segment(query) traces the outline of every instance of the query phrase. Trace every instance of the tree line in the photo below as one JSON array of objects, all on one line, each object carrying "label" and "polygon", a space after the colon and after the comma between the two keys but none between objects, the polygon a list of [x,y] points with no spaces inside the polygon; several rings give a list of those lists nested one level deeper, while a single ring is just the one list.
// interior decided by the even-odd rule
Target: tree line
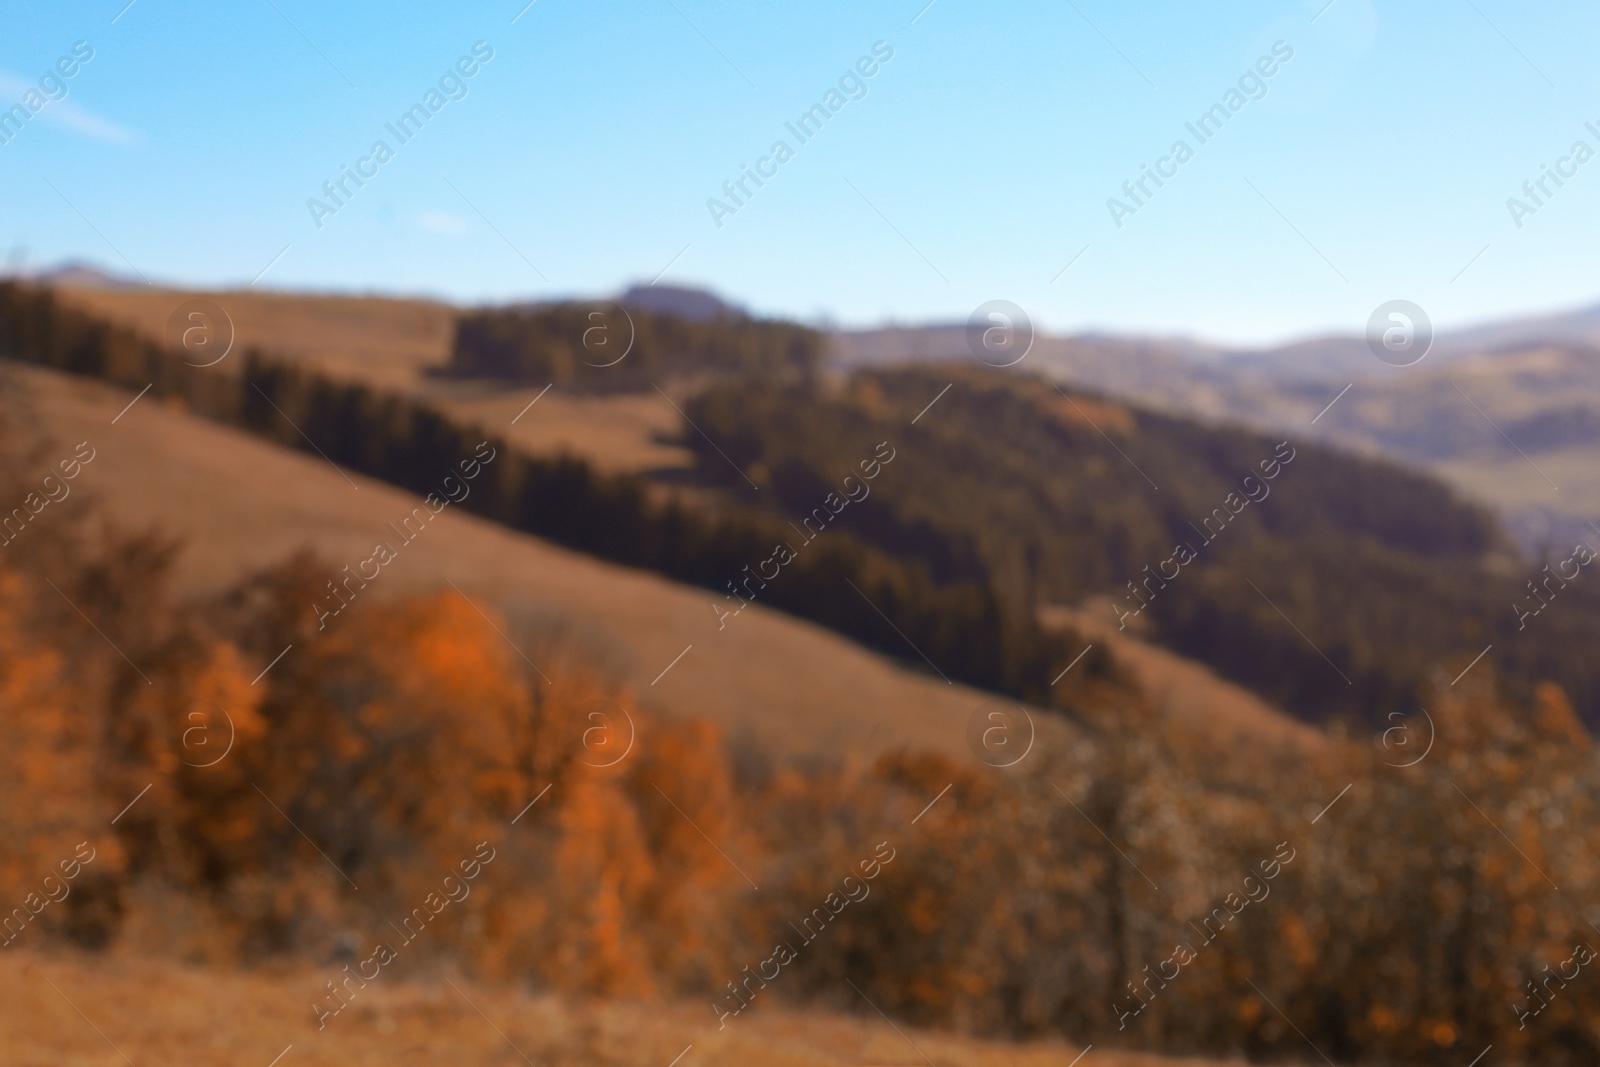
[{"label": "tree line", "polygon": [[[780,543],[801,551],[760,593],[761,601],[919,666],[925,658],[951,679],[1047,702],[1050,682],[1085,642],[1039,625],[1041,606],[1104,601],[1107,622],[1116,622],[1113,604],[1150,591],[1146,635],[1248,686],[1301,718],[1377,721],[1413,707],[1419,679],[1431,663],[1488,645],[1508,692],[1525,701],[1546,678],[1560,683],[1585,721],[1600,722],[1600,666],[1585,650],[1600,638],[1600,588],[1578,579],[1535,601],[1528,580],[1549,578],[1534,562],[1519,558],[1491,516],[1429,475],[1299,442],[1295,461],[1211,541],[1201,525],[1280,442],[1240,428],[1210,425],[999,372],[956,368],[861,372],[842,382],[741,377],[713,383],[688,403],[689,414],[722,451],[695,433],[683,439],[696,456],[693,496],[642,476],[605,474],[571,455],[528,456],[494,442],[503,457],[464,506],[489,518],[611,561],[649,569],[727,596]],[[47,291],[0,284],[0,353],[184,400],[199,413],[306,451],[291,419],[334,461],[422,494],[433,489],[437,472],[475,448],[482,434],[428,405],[247,351],[238,365],[199,370],[135,334],[59,304]],[[801,545],[794,525],[841,491],[839,479],[886,440],[900,457],[811,544]],[[1199,548],[1199,560],[1171,582],[1144,586],[1149,570],[1186,542]],[[953,377],[958,383],[926,417],[916,417]],[[1551,605],[1522,626],[1519,605]],[[766,487],[746,493],[742,474]]]},{"label": "tree line", "polygon": [[571,302],[558,304],[476,309],[457,317],[450,359],[443,372],[452,376],[554,385],[601,392],[645,390],[666,378],[700,375],[753,375],[771,378],[793,378],[814,372],[825,345],[821,333],[795,323],[759,319],[730,311],[704,321],[609,302]]},{"label": "tree line", "polygon": [[[805,510],[863,444],[893,434],[902,457],[848,517],[852,535],[899,560],[916,563],[943,581],[983,581],[1015,616],[1055,605],[1085,605],[1114,627],[1141,604],[1138,633],[1216,669],[1301,718],[1382,721],[1390,712],[1413,710],[1419,681],[1434,663],[1493,644],[1492,658],[1509,690],[1525,700],[1544,679],[1559,682],[1587,722],[1600,722],[1600,663],[1587,651],[1600,641],[1600,584],[1568,562],[1574,546],[1564,546],[1548,568],[1520,556],[1489,512],[1428,475],[1384,461],[1145,409],[1033,378],[973,366],[860,372],[843,382],[779,384],[748,379],[718,383],[696,395],[686,410],[707,438],[688,438],[702,483],[739,496],[738,479],[721,452],[769,486],[752,501],[776,514]],[[1173,576],[1174,547],[1194,561]]]},{"label": "tree line", "polygon": [[[0,283],[0,356],[94,377],[135,390],[151,385],[152,396],[179,397],[196,413],[302,451],[318,450],[334,462],[420,494],[433,491],[442,473],[476,449],[484,433],[418,400],[335,379],[251,349],[235,363],[202,370],[129,330],[64,305],[46,290]],[[761,594],[763,602],[920,667],[919,649],[946,677],[1014,695],[1044,700],[1050,679],[1082,648],[1082,641],[1041,630],[1031,611],[1016,610],[980,570],[958,576],[939,573],[916,560],[903,560],[841,527],[816,540]],[[737,501],[710,507],[635,475],[606,474],[573,455],[529,456],[490,436],[499,456],[461,506],[493,520],[612,562],[643,568],[726,595],[730,585],[783,542],[800,547],[790,522]]]},{"label": "tree line", "polygon": [[[581,996],[689,998],[709,1032],[780,1004],[874,1015],[860,994],[897,1021],[1017,1039],[1053,1034],[1096,1046],[1281,1061],[1392,1062],[1458,1067],[1491,1044],[1502,1061],[1580,1067],[1600,1055],[1600,986],[1568,963],[1595,943],[1597,769],[1592,741],[1554,685],[1525,705],[1506,700],[1490,670],[1430,676],[1411,746],[1362,734],[1251,762],[1173,724],[1114,676],[1071,677],[1066,720],[1041,723],[1040,745],[1008,769],[909,749],[871,763],[795,766],[774,755],[731,751],[706,723],[657,719],[583,657],[496,620],[542,663],[540,677],[457,595],[357,600],[339,627],[319,636],[303,605],[321,591],[330,563],[295,555],[199,598],[179,599],[168,578],[174,549],[158,535],[118,532],[84,509],[54,515],[50,537],[20,538],[0,558],[0,915],[11,919],[0,952],[70,946],[225,965],[303,963],[306,1023],[346,1026],[371,1003],[369,985],[452,974]],[[597,709],[618,729],[625,709],[638,732],[625,760],[595,742]],[[25,488],[38,472],[0,440],[0,493]],[[890,858],[845,909],[830,902],[868,857]],[[467,891],[440,880],[470,855],[487,858]],[[527,1051],[557,1060],[560,1035]],[[781,975],[760,962],[785,944]],[[264,676],[258,674],[288,644],[295,649]]]}]

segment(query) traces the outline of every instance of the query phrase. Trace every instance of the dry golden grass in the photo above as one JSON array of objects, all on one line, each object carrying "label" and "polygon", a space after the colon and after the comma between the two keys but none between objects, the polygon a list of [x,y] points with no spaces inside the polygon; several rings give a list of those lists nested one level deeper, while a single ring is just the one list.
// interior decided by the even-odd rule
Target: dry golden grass
[{"label": "dry golden grass", "polygon": [[669,402],[656,393],[602,397],[569,394],[553,389],[511,389],[499,385],[433,380],[420,381],[414,391],[460,420],[470,421],[532,453],[568,452],[583,457],[602,470],[616,472],[691,467],[693,458],[688,449],[670,442],[679,435],[682,419]]},{"label": "dry golden grass", "polygon": [[1325,744],[1326,736],[1318,729],[1288,716],[1257,695],[1217,675],[1209,667],[1138,639],[1133,628],[1121,632],[1111,621],[1117,616],[1111,598],[1099,598],[1077,608],[1053,607],[1040,612],[1044,625],[1068,624],[1095,643],[1108,649],[1120,664],[1136,678],[1142,691],[1171,728],[1203,736],[1210,746],[1256,757],[1291,753],[1302,757]]},{"label": "dry golden grass", "polygon": [[57,290],[63,301],[133,328],[153,339],[164,340],[168,318],[180,304],[200,296],[221,305],[235,324],[235,351],[256,346],[341,376],[354,377],[390,388],[409,388],[425,368],[446,362],[456,312],[450,305],[431,301],[352,296],[306,295],[251,290],[208,293],[152,288],[105,289],[72,287]]},{"label": "dry golden grass", "polygon": [[[247,291],[203,293],[148,288],[128,289],[62,288],[58,293],[66,302],[164,342],[168,317],[184,302],[198,296],[215,301],[230,315],[236,331],[235,352],[253,346],[341,378],[425,398],[462,420],[472,421],[528,450],[546,453],[567,450],[611,471],[683,467],[691,460],[686,449],[660,441],[677,433],[682,422],[669,403],[653,392],[644,395],[605,397],[575,395],[552,389],[540,398],[542,387],[512,388],[499,384],[457,382],[429,376],[426,371],[447,362],[456,309],[432,301]],[[517,417],[537,397],[538,405]]]},{"label": "dry golden grass", "polygon": [[[138,957],[38,953],[0,950],[0,1065],[226,1064],[287,1067],[322,1064],[597,1064],[697,1067],[716,1065],[918,1064],[1065,1067],[1083,1050],[1062,1042],[1001,1043],[891,1026],[858,1001],[859,1014],[781,1010],[768,1003],[719,1031],[706,1004],[579,1000],[397,971],[387,973],[319,1034],[310,1003],[332,968],[290,965],[246,971],[196,967]],[[726,734],[779,756],[850,761],[903,745],[967,757],[963,728],[983,695],[904,668],[808,623],[754,607],[718,631],[709,593],[582,556],[449,509],[384,574],[394,593],[436,592],[452,581],[485,605],[559,629],[605,663],[654,711],[714,720]],[[93,441],[99,454],[80,482],[124,522],[159,525],[188,539],[179,582],[190,591],[208,590],[310,543],[339,565],[363,558],[416,498],[322,462],[199,419],[148,397],[111,425],[134,394],[38,369],[11,366],[5,371],[25,392],[18,405],[59,442]],[[419,372],[442,357],[448,309],[423,302],[228,294],[243,343],[258,343],[339,373],[440,398],[456,413],[504,428],[538,390],[506,392],[428,380]],[[510,430],[523,448],[567,447],[614,467],[670,466],[683,454],[654,440],[676,426],[676,415],[657,397],[586,400],[551,391]],[[180,293],[81,291],[75,298],[158,336]],[[1162,661],[1168,704],[1194,716],[1224,715],[1232,689]],[[1081,1067],[1174,1067],[1182,1061],[1095,1048]],[[1039,717],[1041,746],[1068,745],[1072,732],[1053,717]],[[1250,706],[1241,722],[1282,729],[1270,708]],[[375,610],[388,590],[376,589],[351,610]],[[691,650],[662,678],[661,670],[691,644]],[[483,640],[500,640],[485,623]]]},{"label": "dry golden grass", "polygon": [[[0,957],[0,1061],[11,1067],[112,1067],[181,1064],[185,1067],[267,1067],[281,1054],[276,1067],[360,1067],[364,1065],[483,1067],[528,1063],[546,1067],[667,1067],[676,1060],[678,1067],[816,1067],[935,1064],[947,1067],[1065,1067],[1083,1050],[1061,1042],[1001,1043],[887,1025],[862,1002],[860,1015],[759,1007],[719,1032],[709,1007],[704,1004],[582,1000],[477,986],[458,976],[417,978],[385,971],[319,1032],[311,1004],[327,973],[299,965],[249,971],[199,968],[141,958],[50,954],[7,948]],[[1083,1061],[1085,1067],[1214,1067],[1218,1061],[1181,1060],[1095,1048]]]},{"label": "dry golden grass", "polygon": [[[543,629],[565,631],[566,639],[636,692],[648,710],[710,719],[731,739],[791,757],[861,758],[901,745],[968,757],[963,734],[967,717],[985,696],[898,665],[816,625],[753,605],[719,631],[712,593],[582,555],[449,508],[431,522],[353,610],[374,610],[385,593],[448,593],[450,580],[477,601]],[[155,526],[186,538],[177,584],[190,592],[213,590],[237,579],[243,570],[273,564],[301,545],[313,545],[338,567],[369,556],[377,540],[397,540],[384,524],[398,521],[421,502],[408,493],[359,475],[345,476],[315,455],[296,452],[198,418],[147,396],[111,425],[134,394],[47,370],[8,364],[8,377],[25,391],[10,405],[59,442],[90,441],[99,453],[73,489],[98,494],[113,515],[133,526]],[[657,676],[689,645],[693,648],[656,683]],[[485,622],[485,640],[500,640]]]},{"label": "dry golden grass", "polygon": [[[246,291],[203,294],[151,288],[107,289],[70,287],[58,291],[70,303],[132,327],[155,339],[164,337],[168,315],[184,300],[203,295],[224,306],[235,321],[240,346],[254,345],[339,375],[428,397],[457,416],[480,421],[534,451],[570,450],[609,470],[643,470],[686,465],[687,451],[659,441],[680,426],[675,412],[656,395],[582,399],[553,390],[513,427],[508,423],[540,390],[450,384],[423,373],[447,360],[455,308],[427,300]],[[1445,390],[1445,376],[1464,377],[1493,417],[1500,421],[1574,406],[1600,407],[1600,397],[1580,352],[1535,349],[1468,358],[1413,379],[1406,388],[1358,392],[1342,408],[1356,414],[1356,425],[1336,437],[1343,447],[1382,453],[1381,443],[1395,426],[1417,417],[1422,397]],[[1326,401],[1262,381],[1232,383],[1226,393],[1168,367],[1176,356],[1153,349],[1141,361],[1111,360],[1080,339],[1041,337],[1031,355],[1038,365],[1075,380],[1097,381],[1114,392],[1203,417],[1255,419],[1265,409],[1297,423],[1311,419]],[[1532,472],[1520,456],[1488,458],[1475,452],[1419,462],[1469,496],[1513,515],[1583,515],[1600,505],[1600,483],[1591,473],[1584,448],[1532,451],[1551,482]],[[848,335],[840,342],[853,360],[902,349],[907,342],[893,333]],[[958,336],[928,335],[907,351],[925,345],[924,356],[964,351]],[[1126,415],[1113,403],[1094,415],[1096,423]]]},{"label": "dry golden grass", "polygon": [[[898,747],[930,749],[966,759],[965,722],[985,695],[894,663],[818,626],[755,606],[718,628],[712,593],[597,560],[448,508],[388,572],[374,600],[386,592],[431,593],[455,585],[511,617],[558,632],[640,694],[647,709],[710,719],[731,739],[783,757],[861,759]],[[192,592],[215,590],[249,569],[274,563],[302,545],[313,545],[339,566],[365,558],[377,540],[391,538],[384,525],[409,513],[417,498],[372,479],[342,474],[313,455],[290,451],[145,397],[114,426],[109,425],[133,394],[60,373],[12,364],[7,373],[26,391],[15,406],[35,418],[38,429],[64,442],[91,441],[100,452],[83,481],[126,524],[158,527],[186,538],[178,585]],[[1267,748],[1313,744],[1321,735],[1189,661],[1108,632],[1103,636],[1177,725],[1188,724],[1216,751],[1249,762]],[[1041,744],[1069,744],[1071,734],[1054,716],[1041,717]],[[1076,619],[1097,636],[1092,617]],[[664,677],[659,673],[692,645]]]},{"label": "dry golden grass", "polygon": [[[513,612],[526,607],[572,628],[604,659],[620,664],[623,677],[664,710],[712,718],[734,737],[791,754],[862,755],[903,744],[965,755],[963,725],[983,696],[898,667],[812,625],[761,609],[743,613],[719,633],[705,593],[608,565],[447,512],[460,551],[442,550],[443,537],[418,550],[401,571],[410,591],[433,591],[449,579]],[[410,496],[357,476],[359,495],[326,465],[145,401],[112,431],[135,442],[134,450],[107,460],[106,498],[121,515],[174,530],[190,538],[182,576],[190,588],[213,588],[304,543],[316,544],[342,564],[366,555],[384,522],[410,511]],[[332,373],[419,396],[532,452],[571,451],[610,471],[687,466],[688,450],[662,442],[680,430],[680,417],[660,395],[591,397],[432,378],[423,372],[447,359],[454,308],[429,301],[246,291],[202,294],[224,306],[236,324],[239,347],[255,345]],[[1099,625],[1100,615],[1088,611],[1069,619],[1112,648],[1175,725],[1198,731],[1218,750],[1242,756],[1317,743],[1321,735],[1202,667]],[[107,422],[127,401],[120,392],[29,370],[45,426],[88,435],[102,414]],[[169,289],[61,289],[63,299],[160,339],[172,309],[196,294]],[[695,647],[658,685],[649,682],[689,643]]]}]

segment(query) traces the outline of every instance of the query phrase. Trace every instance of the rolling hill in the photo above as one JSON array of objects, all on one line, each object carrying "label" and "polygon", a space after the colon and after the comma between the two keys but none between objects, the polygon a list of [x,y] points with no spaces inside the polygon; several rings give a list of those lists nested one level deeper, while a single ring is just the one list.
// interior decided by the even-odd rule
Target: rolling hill
[{"label": "rolling hill", "polygon": [[[1206,551],[1198,576],[1158,599],[1152,567],[1195,532],[1208,546],[1220,526],[1249,501],[1217,510],[1241,472],[1297,454],[1295,446],[1166,414],[1040,388],[1032,376],[962,373],[960,389],[927,425],[960,424],[942,433],[914,426],[924,405],[953,384],[939,375],[881,372],[846,385],[847,401],[825,400],[814,382],[771,396],[741,385],[701,386],[675,442],[694,453],[694,468],[655,484],[679,509],[658,518],[602,518],[608,504],[587,518],[521,525],[624,562],[638,563],[715,588],[763,538],[803,532],[792,521],[828,491],[826,466],[854,463],[836,447],[847,439],[860,452],[870,431],[891,454],[887,437],[900,434],[911,446],[913,473],[932,447],[945,473],[976,462],[1007,475],[966,480],[925,479],[861,506],[800,565],[816,576],[777,584],[767,602],[944,673],[1036,699],[1073,653],[1073,636],[1049,637],[1037,629],[1038,610],[1120,591],[1129,616],[1146,615],[1148,634],[1307,717],[1378,718],[1407,706],[1425,670],[1488,635],[1510,683],[1525,695],[1545,677],[1562,681],[1587,717],[1596,715],[1595,680],[1565,650],[1595,623],[1581,607],[1544,626],[1541,643],[1515,640],[1494,602],[1519,596],[1518,565],[1482,513],[1458,503],[1438,485],[1382,465],[1303,445],[1312,474],[1278,484],[1280,503],[1252,510],[1223,545]],[[644,523],[651,539],[672,541],[686,511],[700,522],[750,524],[755,542],[728,541],[715,562],[594,537],[595,524]],[[338,411],[363,409],[372,402],[365,391],[317,400],[309,383],[304,400],[281,399],[339,456],[361,457],[376,445],[339,443]],[[935,502],[959,487],[972,500],[990,498],[1020,537],[1009,540],[972,525],[978,514]],[[870,410],[886,387],[900,394],[894,405],[914,429],[897,429]],[[834,426],[826,451],[794,449],[814,432],[792,414],[803,408],[812,424]],[[759,480],[777,479],[778,494],[742,493]],[[618,502],[645,490],[617,485]],[[1145,467],[1169,483],[1165,499]],[[1592,596],[1580,588],[1568,604],[1585,605]],[[818,581],[835,582],[836,594],[818,593]],[[1329,673],[1350,688],[1328,689]]]},{"label": "rolling hill", "polygon": [[[1589,888],[1588,833],[1556,832],[1562,818],[1590,826],[1589,739],[1555,686],[1527,705],[1502,701],[1492,660],[1459,687],[1425,675],[1441,745],[1435,760],[1397,773],[1384,738],[1323,736],[1174,655],[1117,630],[1101,584],[1110,547],[1138,559],[1197,503],[1224,497],[1265,445],[1284,470],[1230,533],[1248,534],[1155,602],[1227,607],[1217,577],[1300,581],[1314,599],[1356,590],[1331,625],[1363,622],[1359,575],[1426,577],[1429,558],[1486,585],[1499,536],[1482,514],[1416,474],[1306,446],[1278,457],[1279,441],[1029,380],[937,369],[837,377],[804,393],[730,382],[688,398],[686,409],[729,453],[677,430],[690,463],[647,484],[705,515],[746,516],[810,501],[889,426],[900,453],[828,537],[885,548],[935,582],[981,577],[1002,598],[1043,590],[1030,606],[1042,631],[1094,642],[1103,654],[1093,695],[1037,721],[1036,756],[1010,773],[970,748],[972,713],[994,698],[940,682],[793,617],[752,606],[721,626],[705,590],[578,553],[450,507],[352,609],[356,636],[317,671],[289,659],[269,678],[265,711],[282,734],[246,757],[290,783],[302,758],[351,760],[369,789],[434,774],[444,788],[474,782],[448,810],[495,824],[520,878],[475,901],[427,974],[401,975],[355,1007],[364,1039],[329,1056],[405,1056],[448,1034],[458,1056],[513,1056],[483,1017],[552,1062],[640,1062],[679,1054],[807,1061],[923,1062],[893,1028],[945,1063],[1071,1058],[1092,1037],[1104,1062],[1146,1062],[1111,1045],[1219,1050],[1280,1061],[1306,1055],[1453,1059],[1520,1040],[1496,1005],[1578,918],[1517,862],[1475,865],[1502,826],[1562,884]],[[40,436],[96,442],[97,460],[64,503],[183,533],[192,548],[177,575],[199,594],[308,542],[331,563],[359,559],[419,497],[333,465],[278,413],[226,406],[238,383],[209,378],[186,390],[129,338],[90,324],[51,354],[80,375],[7,364],[7,408]],[[132,861],[119,870],[133,922],[118,957],[30,957],[13,996],[39,1015],[48,1054],[111,1056],[36,979],[43,970],[99,1024],[158,1056],[169,1046],[230,1061],[246,1048],[206,1037],[201,1013],[152,1011],[150,990],[193,1006],[203,985],[268,1006],[286,1002],[339,924],[283,941],[304,953],[236,974],[133,958],[141,941],[181,952],[220,951],[172,937],[209,884],[249,888],[258,844],[283,857],[282,888],[312,886],[338,923],[365,929],[364,900],[404,900],[454,838],[432,805],[405,805],[407,836],[374,839],[364,821],[346,828],[338,775],[325,793],[288,800],[312,840],[345,839],[361,889],[348,886],[248,788],[152,761],[163,788],[114,831]],[[907,838],[894,884],[814,951],[779,997],[805,1000],[815,1012],[761,1009],[723,1045],[703,1005],[636,1004],[621,993],[603,1009],[493,985],[499,929],[467,928],[466,917],[554,916],[549,930],[610,931],[617,886],[661,860],[703,882],[661,894],[728,940],[738,959],[811,901],[877,824]],[[479,731],[452,731],[489,648],[520,671],[505,642],[537,661],[571,652],[599,665],[660,719],[712,718],[732,742],[732,778],[717,779],[711,742],[610,782],[572,779],[519,827],[487,763],[464,762]],[[335,453],[425,489],[434,444],[477,440],[452,423],[377,394],[318,389],[255,356],[251,379]],[[1125,983],[1218,906],[1280,840],[1272,902],[1249,910],[1132,1035],[1121,1035]],[[109,669],[108,753],[119,751],[121,723],[183,713],[198,660],[178,641],[156,675],[170,705],[155,704],[97,637],[46,590],[42,601]],[[704,796],[696,815],[723,818],[762,886],[748,885],[649,788],[654,775],[676,771],[671,792],[720,779],[738,803]],[[419,697],[444,727],[437,763],[415,744],[369,752],[326,729],[405,711]],[[1233,647],[1321,670],[1260,607]],[[973,1032],[1069,1034],[1080,1043],[1018,1046],[910,1029],[913,1021]],[[884,1032],[826,1012],[858,1011],[842,976],[856,980],[896,1022]],[[217,875],[162,843],[183,828],[230,865]],[[272,650],[241,643],[246,661],[219,673],[244,693]],[[147,370],[162,382],[147,395],[85,376]],[[677,924],[646,923],[671,964],[710,957],[673,948]],[[261,1045],[279,1017],[265,1008],[228,1033]],[[440,989],[458,942],[476,982]],[[86,804],[97,825],[143,780]],[[518,974],[565,975],[553,956],[517,959]],[[338,413],[377,432],[365,444],[342,437]],[[1474,738],[1496,737],[1497,763],[1479,766]],[[1541,1055],[1578,1040],[1565,1030],[1539,1037]],[[229,819],[209,820],[212,788],[229,799]],[[647,827],[651,851],[635,850],[628,826]],[[1486,927],[1482,913],[1541,919]],[[1581,1014],[1593,999],[1577,989],[1562,1004]],[[158,872],[190,888],[162,897]],[[629,905],[653,917],[649,887]],[[755,926],[725,930],[730,908]]]},{"label": "rolling hill", "polygon": [[[181,1062],[202,1067],[273,1062],[274,1055],[307,1067],[392,1064],[420,1067],[446,1063],[475,1067],[524,1062],[622,1067],[716,1067],[757,1063],[781,1067],[834,1067],[839,1064],[921,1064],[923,1054],[948,1067],[1059,1067],[1084,1050],[1061,1042],[1004,1043],[897,1026],[872,1016],[774,1010],[719,1033],[707,1025],[704,1003],[610,1002],[484,988],[462,978],[392,978],[365,994],[352,1017],[319,1034],[305,1001],[320,984],[322,973],[303,965],[234,973],[157,961],[12,953],[0,958],[0,994],[12,1008],[0,1022],[0,1058],[14,1067],[122,1062]],[[1220,1067],[1220,1061],[1101,1050],[1095,1060],[1104,1067]]]},{"label": "rolling hill", "polygon": [[[451,582],[552,640],[563,636],[615,671],[619,680],[668,713],[709,717],[733,737],[775,752],[840,759],[909,744],[960,754],[967,714],[985,697],[894,665],[823,629],[758,606],[719,632],[710,594],[640,571],[609,565],[451,508],[437,517],[390,578],[396,591],[436,591]],[[7,367],[13,408],[28,413],[38,429],[61,441],[91,440],[100,453],[84,488],[100,496],[113,515],[130,526],[153,526],[177,535],[186,543],[176,575],[189,591],[217,590],[244,571],[277,562],[304,544],[343,564],[370,554],[371,543],[420,503],[420,498],[367,478],[338,471],[314,456],[277,447],[147,397],[110,425],[135,394],[33,367]],[[666,677],[652,685],[659,673],[692,646]]]},{"label": "rolling hill", "polygon": [[[1180,414],[1235,422],[1322,441],[1365,454],[1384,455],[1433,472],[1468,497],[1495,508],[1525,549],[1570,548],[1600,513],[1600,486],[1590,473],[1583,449],[1595,445],[1600,403],[1594,372],[1600,307],[1441,332],[1423,362],[1401,369],[1379,362],[1358,336],[1312,338],[1261,350],[1231,349],[1180,339],[1103,336],[1039,336],[1023,367],[1062,382],[1091,387]],[[926,326],[847,331],[836,338],[838,359],[846,367],[883,367],[968,360],[971,356],[961,326]]]},{"label": "rolling hill", "polygon": [[[450,509],[436,519],[441,537],[421,542],[394,579],[397,590],[432,592],[452,582],[548,637],[570,641],[609,667],[650,706],[679,717],[702,716],[718,723],[730,737],[774,754],[831,760],[864,759],[895,747],[912,746],[962,755],[967,717],[986,695],[903,667],[814,625],[756,604],[721,631],[708,593],[574,552]],[[87,486],[119,521],[131,527],[156,527],[183,539],[176,579],[188,592],[214,592],[248,569],[272,564],[304,544],[339,562],[363,556],[386,523],[409,513],[419,498],[356,474],[346,477],[314,456],[275,446],[147,397],[111,426],[134,393],[56,372],[12,364],[4,368],[10,403],[39,433],[62,441],[107,441]],[[1295,746],[1315,744],[1317,737],[1199,668],[1169,711],[1199,727],[1224,723],[1223,730]],[[656,674],[691,643],[695,647],[655,686]],[[496,581],[483,583],[483,562],[494,561]]]},{"label": "rolling hill", "polygon": [[[1581,535],[1600,512],[1600,484],[1589,476],[1581,451],[1591,438],[1573,439],[1571,427],[1600,420],[1600,402],[1592,382],[1593,347],[1600,339],[1596,307],[1443,331],[1422,364],[1397,369],[1378,362],[1358,336],[1312,338],[1263,349],[1227,348],[1179,338],[1041,334],[1020,369],[1185,415],[1237,422],[1389,457],[1432,471],[1465,495],[1496,509],[1524,548],[1566,544]],[[448,362],[453,312],[447,305],[423,301],[246,291],[210,294],[234,316],[240,345],[256,345],[334,373],[423,395],[463,417],[506,423],[540,390],[494,388],[438,379],[426,373]],[[533,449],[570,448],[612,471],[683,468],[689,454],[673,444],[677,415],[654,394],[598,398],[550,394],[540,400],[546,419],[519,421],[510,434]],[[834,364],[847,370],[970,360],[964,326],[932,324],[838,331],[832,338]],[[95,272],[64,276],[60,292],[78,305],[160,338],[171,310],[194,294],[123,284]],[[1550,441],[1549,426],[1569,426],[1564,440]],[[1474,411],[1454,386],[1458,385],[1483,411]],[[687,307],[710,307],[702,293]]]}]

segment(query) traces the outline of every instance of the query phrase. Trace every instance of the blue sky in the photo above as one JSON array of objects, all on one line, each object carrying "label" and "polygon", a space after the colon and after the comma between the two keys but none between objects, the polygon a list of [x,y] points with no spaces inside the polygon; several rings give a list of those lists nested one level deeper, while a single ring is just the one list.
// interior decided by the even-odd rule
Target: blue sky
[{"label": "blue sky", "polygon": [[[1359,332],[1377,303],[1406,297],[1447,326],[1600,299],[1600,159],[1586,163],[1517,228],[1505,202],[1582,139],[1600,151],[1600,96],[1590,87],[1600,11],[1570,2],[1529,7],[1504,0],[1334,0],[1267,2],[1113,4],[1108,0],[735,3],[718,0],[554,0],[487,2],[329,5],[301,0],[230,0],[214,5],[99,0],[12,9],[0,45],[0,106],[10,107],[81,40],[95,53],[0,152],[0,248],[33,267],[75,257],[189,286],[245,285],[270,263],[263,287],[432,294],[467,302],[609,292],[649,279],[707,285],[756,310],[852,324],[962,319],[983,300],[1012,299],[1048,329],[1156,332],[1252,343],[1326,331]],[[1295,53],[1206,145],[1184,130],[1281,39]],[[385,130],[481,40],[495,52],[408,144]],[[894,54],[807,144],[785,130],[881,40]],[[1182,138],[1195,154],[1118,229],[1106,202]],[[306,203],[381,138],[395,154],[318,229]],[[794,153],[719,229],[706,203],[783,138]]]}]

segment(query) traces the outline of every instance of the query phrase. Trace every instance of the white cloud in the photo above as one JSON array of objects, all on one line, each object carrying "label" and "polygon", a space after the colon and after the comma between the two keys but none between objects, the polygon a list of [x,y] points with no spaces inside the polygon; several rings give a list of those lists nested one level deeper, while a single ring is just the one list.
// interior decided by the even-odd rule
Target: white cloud
[{"label": "white cloud", "polygon": [[[33,117],[93,139],[115,144],[129,144],[138,140],[138,135],[73,103],[69,95],[66,99],[52,100]],[[36,82],[27,80],[7,71],[0,70],[0,110],[9,109],[13,104],[20,103],[24,93],[38,88]],[[69,92],[72,83],[67,81]]]}]

